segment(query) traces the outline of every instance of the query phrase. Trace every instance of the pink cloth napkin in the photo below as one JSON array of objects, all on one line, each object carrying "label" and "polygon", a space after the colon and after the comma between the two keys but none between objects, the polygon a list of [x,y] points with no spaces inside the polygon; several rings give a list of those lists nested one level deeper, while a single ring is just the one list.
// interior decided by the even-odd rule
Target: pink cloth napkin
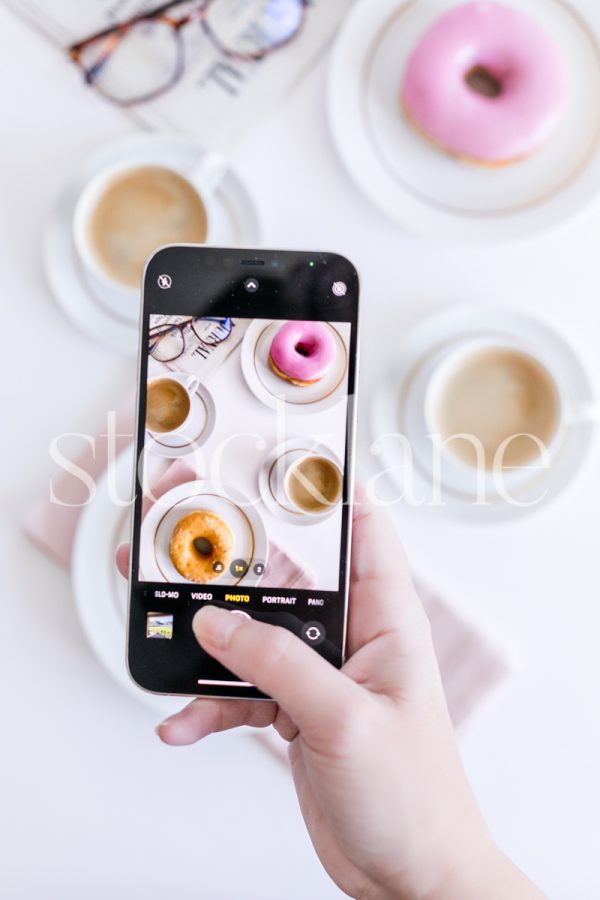
[{"label": "pink cloth napkin", "polygon": [[[80,513],[89,496],[89,491],[81,477],[77,477],[77,473],[63,470],[60,476],[52,479],[52,492],[58,502],[51,502],[50,489],[46,491],[25,515],[23,523],[26,532],[42,549],[65,567],[70,567],[72,549]],[[135,403],[135,398],[130,392],[117,410],[111,411],[114,418],[115,447],[113,451],[107,434],[108,428],[103,425],[91,443],[85,442],[84,449],[73,463],[96,482],[102,476],[113,453],[118,454],[133,442]]]},{"label": "pink cloth napkin", "polygon": [[[454,726],[461,726],[475,709],[513,671],[508,655],[502,647],[463,618],[441,595],[423,583],[417,583],[418,588],[432,626],[433,638]],[[88,497],[88,492],[81,479],[64,470],[60,477],[52,480],[54,495],[63,505],[51,502],[48,491],[33,507],[24,518],[24,530],[41,548],[65,567],[70,565],[72,548],[81,507]],[[271,541],[269,551],[269,574],[276,582],[297,588],[314,586],[314,576]],[[109,445],[105,434],[99,434],[92,445],[87,446],[74,463],[96,480],[106,468],[109,457]],[[131,443],[133,432],[133,402],[130,395],[115,414],[117,453]],[[154,489],[155,496],[195,476],[182,460],[171,464]]]}]

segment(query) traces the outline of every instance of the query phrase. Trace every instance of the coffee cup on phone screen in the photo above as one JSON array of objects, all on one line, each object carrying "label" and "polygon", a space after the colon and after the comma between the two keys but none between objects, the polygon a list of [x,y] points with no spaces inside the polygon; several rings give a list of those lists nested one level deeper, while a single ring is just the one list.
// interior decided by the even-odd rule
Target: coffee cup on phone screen
[{"label": "coffee cup on phone screen", "polygon": [[276,472],[276,489],[280,502],[286,507],[296,513],[317,518],[328,515],[339,503],[342,495],[343,479],[342,471],[338,464],[326,456],[313,452],[302,450],[295,450],[286,454]]},{"label": "coffee cup on phone screen", "polygon": [[190,429],[193,416],[193,408],[192,399],[200,384],[199,379],[194,376],[179,375],[175,377],[168,375],[160,375],[150,379],[147,384],[146,401],[146,428],[154,440],[167,446],[176,447],[191,440]]}]

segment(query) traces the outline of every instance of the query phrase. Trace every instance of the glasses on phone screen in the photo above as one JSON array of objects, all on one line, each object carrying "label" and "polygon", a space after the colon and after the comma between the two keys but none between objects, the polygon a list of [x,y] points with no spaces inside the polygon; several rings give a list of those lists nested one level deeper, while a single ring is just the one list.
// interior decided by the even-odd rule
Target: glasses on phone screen
[{"label": "glasses on phone screen", "polygon": [[301,29],[310,0],[203,0],[197,3],[190,0],[173,0],[148,12],[142,13],[74,44],[68,48],[69,56],[83,71],[85,80],[110,100],[122,106],[131,106],[157,98],[175,85],[184,74],[186,62],[183,31],[186,26],[199,27],[219,51],[227,57],[244,61],[260,60],[270,53],[290,43]]},{"label": "glasses on phone screen", "polygon": [[148,350],[150,355],[159,362],[171,362],[181,357],[186,349],[186,339],[185,334],[188,328],[192,331],[196,339],[205,346],[214,347],[224,342],[230,336],[233,326],[232,318],[200,317],[191,317],[180,323],[167,323],[156,326],[150,329]]}]

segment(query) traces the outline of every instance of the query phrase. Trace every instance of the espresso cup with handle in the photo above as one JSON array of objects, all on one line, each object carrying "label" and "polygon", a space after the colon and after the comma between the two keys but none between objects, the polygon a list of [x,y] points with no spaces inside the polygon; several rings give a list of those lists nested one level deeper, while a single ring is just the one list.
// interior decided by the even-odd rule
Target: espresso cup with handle
[{"label": "espresso cup with handle", "polygon": [[73,221],[73,240],[79,262],[95,295],[114,315],[133,321],[137,321],[143,271],[147,259],[158,247],[173,243],[220,243],[224,237],[215,192],[226,171],[226,162],[215,154],[204,154],[196,166],[186,169],[157,158],[141,156],[109,166],[96,174],[83,189],[76,203]]},{"label": "espresso cup with handle", "polygon": [[148,380],[146,398],[146,429],[155,441],[171,447],[182,446],[194,439],[190,429],[194,415],[193,397],[201,382],[195,375],[165,374],[155,376]]},{"label": "espresso cup with handle", "polygon": [[317,452],[307,452],[302,449],[286,454],[285,465],[279,479],[278,490],[286,506],[303,515],[318,518],[329,514],[341,500],[343,481],[343,472],[334,460]]},{"label": "espresso cup with handle", "polygon": [[505,487],[507,493],[534,477],[551,465],[560,449],[568,426],[586,415],[586,411],[572,409],[553,360],[543,347],[534,347],[516,337],[490,335],[456,340],[433,353],[415,376],[407,405],[408,436],[417,458],[432,460],[432,476],[439,479],[443,486],[462,495],[477,495],[483,488],[486,496],[498,496]]}]

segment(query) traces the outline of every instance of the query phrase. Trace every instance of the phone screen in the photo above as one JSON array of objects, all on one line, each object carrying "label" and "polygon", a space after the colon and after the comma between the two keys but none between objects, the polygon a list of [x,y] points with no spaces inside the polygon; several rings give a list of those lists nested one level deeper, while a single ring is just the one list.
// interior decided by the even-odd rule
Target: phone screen
[{"label": "phone screen", "polygon": [[342,664],[345,638],[352,489],[357,338],[358,276],[352,264],[340,255],[283,251],[245,251],[183,246],[163,248],[151,260],[146,268],[141,324],[134,516],[132,541],[128,643],[129,672],[143,688],[163,693],[262,697],[254,686],[240,681],[201,649],[192,632],[192,616],[206,603],[289,629],[338,667]]}]

